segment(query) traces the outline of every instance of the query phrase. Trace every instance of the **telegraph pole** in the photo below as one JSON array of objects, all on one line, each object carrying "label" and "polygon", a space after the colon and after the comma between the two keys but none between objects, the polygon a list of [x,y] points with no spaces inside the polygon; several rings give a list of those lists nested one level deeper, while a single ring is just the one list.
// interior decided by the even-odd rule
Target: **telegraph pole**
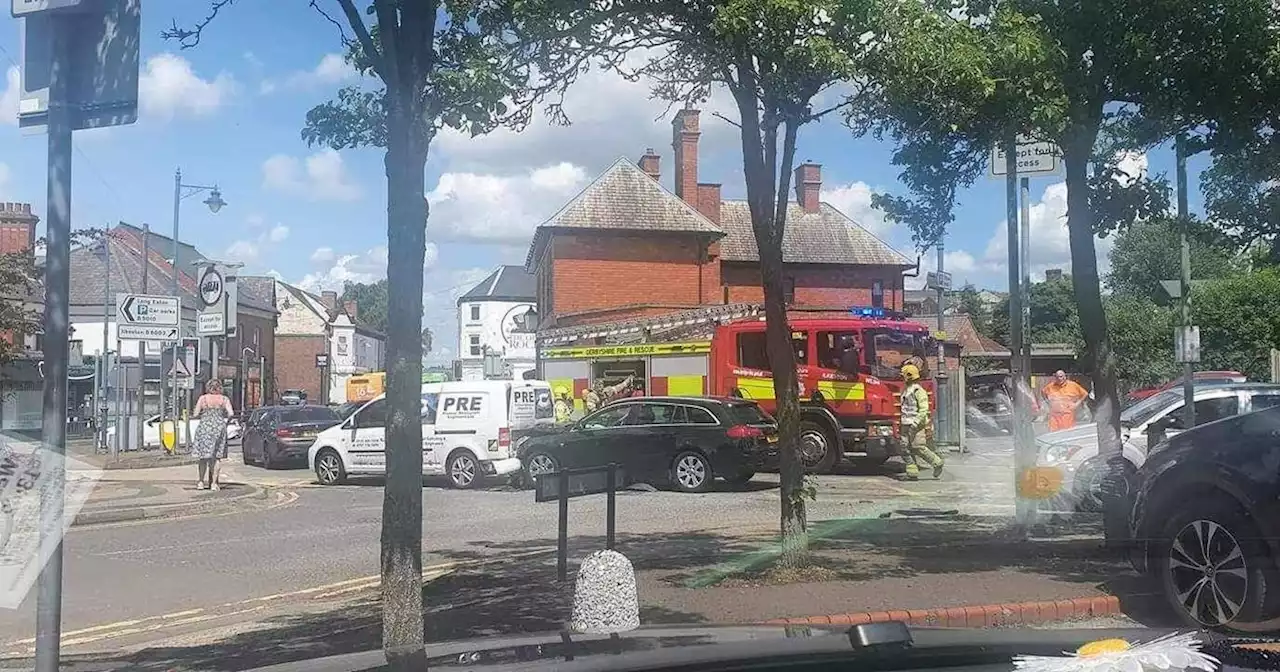
[{"label": "telegraph pole", "polygon": [[1021,287],[1021,247],[1019,231],[1020,210],[1019,206],[1018,149],[1016,136],[1011,133],[1004,143],[1006,201],[1010,343],[1010,370],[1016,389],[1013,397],[1014,413],[1014,470],[1017,523],[1024,529],[1031,524],[1034,511],[1033,502],[1022,494],[1023,479],[1035,465],[1034,444],[1030,443],[1029,418],[1031,397],[1022,355],[1024,339],[1023,306],[1024,293]]}]

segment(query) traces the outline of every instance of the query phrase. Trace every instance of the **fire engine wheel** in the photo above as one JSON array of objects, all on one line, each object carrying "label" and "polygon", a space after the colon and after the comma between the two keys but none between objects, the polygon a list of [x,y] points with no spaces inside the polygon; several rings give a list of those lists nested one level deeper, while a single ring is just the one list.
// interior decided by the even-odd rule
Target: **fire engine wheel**
[{"label": "fire engine wheel", "polygon": [[836,437],[824,426],[813,421],[805,420],[800,424],[799,441],[800,457],[806,472],[815,473],[829,473],[839,457],[839,446]]}]

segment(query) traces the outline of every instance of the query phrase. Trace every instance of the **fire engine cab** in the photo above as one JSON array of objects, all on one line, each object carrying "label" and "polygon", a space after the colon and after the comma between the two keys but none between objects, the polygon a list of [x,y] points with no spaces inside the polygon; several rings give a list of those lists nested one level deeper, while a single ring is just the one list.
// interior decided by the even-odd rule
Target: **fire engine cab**
[{"label": "fire engine cab", "polygon": [[[910,359],[921,367],[922,382],[936,406],[935,389],[930,361],[938,346],[925,326],[907,321],[904,316],[878,308],[854,308],[847,317],[790,317],[792,343],[795,350],[801,411],[800,450],[807,471],[827,473],[841,460],[872,465],[882,464],[898,447],[900,395],[904,387],[899,368]],[[776,397],[767,356],[764,318],[726,323],[716,327],[711,345],[707,390],[713,396],[737,396],[757,401],[765,410],[776,412]]]}]

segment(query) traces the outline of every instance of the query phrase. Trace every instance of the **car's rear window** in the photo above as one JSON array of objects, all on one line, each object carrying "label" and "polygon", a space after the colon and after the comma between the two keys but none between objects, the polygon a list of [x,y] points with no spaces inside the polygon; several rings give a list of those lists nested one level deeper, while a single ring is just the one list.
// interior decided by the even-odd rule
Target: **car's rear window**
[{"label": "car's rear window", "polygon": [[740,424],[770,424],[775,421],[756,404],[732,404],[728,406],[728,413],[733,422]]},{"label": "car's rear window", "polygon": [[335,411],[329,408],[316,406],[314,407],[304,407],[284,410],[280,412],[280,422],[284,423],[323,422],[332,422],[336,424],[340,420]]}]

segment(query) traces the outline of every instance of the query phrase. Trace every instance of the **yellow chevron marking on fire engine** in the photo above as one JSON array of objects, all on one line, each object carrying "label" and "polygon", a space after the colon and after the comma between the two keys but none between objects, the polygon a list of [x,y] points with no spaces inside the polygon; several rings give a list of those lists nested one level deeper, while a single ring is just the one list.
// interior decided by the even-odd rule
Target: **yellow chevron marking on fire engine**
[{"label": "yellow chevron marking on fire engine", "polygon": [[817,388],[827,399],[835,401],[860,401],[866,398],[865,384],[858,382],[826,381],[818,381]]}]

